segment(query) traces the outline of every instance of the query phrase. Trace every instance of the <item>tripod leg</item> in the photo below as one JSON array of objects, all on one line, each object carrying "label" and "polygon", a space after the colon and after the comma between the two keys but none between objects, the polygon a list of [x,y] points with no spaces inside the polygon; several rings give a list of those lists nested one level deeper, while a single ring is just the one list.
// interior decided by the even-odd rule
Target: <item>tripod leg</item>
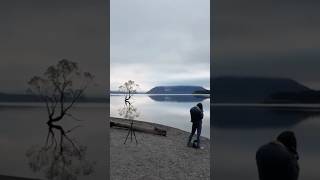
[{"label": "tripod leg", "polygon": [[136,139],[135,131],[133,131],[134,136],[136,141],[136,144],[138,144],[137,137]]},{"label": "tripod leg", "polygon": [[130,133],[131,143],[132,141],[133,128],[133,123],[132,121],[130,129],[131,133],[130,131],[131,135]]},{"label": "tripod leg", "polygon": [[128,131],[128,133],[125,140],[124,144],[125,144],[128,138],[130,132],[130,128]]}]

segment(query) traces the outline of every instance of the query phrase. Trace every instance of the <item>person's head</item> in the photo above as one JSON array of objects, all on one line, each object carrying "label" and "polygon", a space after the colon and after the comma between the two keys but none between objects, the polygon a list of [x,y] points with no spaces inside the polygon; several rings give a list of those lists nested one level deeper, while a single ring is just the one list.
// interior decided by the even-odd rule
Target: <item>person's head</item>
[{"label": "person's head", "polygon": [[297,143],[296,138],[294,132],[290,131],[285,131],[281,133],[280,133],[277,138],[277,140],[283,144],[291,151],[297,154]]},{"label": "person's head", "polygon": [[203,110],[203,106],[202,103],[198,103],[197,106],[202,110]]}]

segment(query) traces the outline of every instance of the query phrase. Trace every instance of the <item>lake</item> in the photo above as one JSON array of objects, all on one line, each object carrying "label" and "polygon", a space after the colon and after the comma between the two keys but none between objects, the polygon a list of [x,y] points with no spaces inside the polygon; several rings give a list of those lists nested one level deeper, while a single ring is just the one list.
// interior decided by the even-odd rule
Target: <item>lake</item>
[{"label": "lake", "polygon": [[[155,95],[137,94],[132,97],[132,105],[136,108],[139,115],[135,120],[150,122],[164,125],[172,127],[189,132],[191,131],[192,124],[190,121],[190,108],[194,106],[200,102],[203,104],[204,111],[204,115],[201,135],[205,137],[210,138],[210,98],[206,95],[196,95],[198,96],[191,95]],[[113,117],[120,117],[119,112],[124,106],[124,95],[114,94],[110,96],[110,115]]]},{"label": "lake", "polygon": [[[59,143],[61,135],[58,129],[54,129],[57,145],[54,145],[54,139],[50,136],[47,142],[47,136],[50,135],[48,125],[46,124],[47,116],[45,107],[40,103],[0,103],[0,115],[1,119],[0,136],[0,175],[7,175],[32,178],[49,179],[45,178],[55,173],[60,171],[56,168],[62,165],[54,161],[55,158],[65,159],[66,168],[73,169],[69,173],[65,171],[63,176],[76,177],[80,180],[99,179],[105,179],[106,175],[107,159],[106,155],[107,145],[107,110],[108,106],[104,103],[79,103],[73,108],[71,112],[78,120],[67,117],[57,124],[67,132],[72,130],[63,141],[66,145]],[[190,132],[191,126],[189,109],[199,102],[203,103],[205,114],[203,122],[203,130],[202,135],[209,138],[210,134],[210,112],[209,107],[210,103],[209,98],[201,96],[183,95],[162,96],[156,95],[151,96],[141,95],[134,96],[132,105],[136,108],[139,114],[138,120],[162,124]],[[116,95],[110,97],[110,112],[111,116],[119,117],[118,111],[123,105],[123,96]],[[82,152],[81,157],[82,161],[78,161],[77,151]],[[72,146],[67,137],[77,146]],[[83,174],[77,174],[80,170]]]},{"label": "lake", "polygon": [[298,107],[274,106],[265,106],[227,105],[213,105],[211,129],[213,136],[213,153],[211,157],[213,161],[213,173],[214,179],[235,180],[235,179],[258,180],[258,176],[255,158],[255,153],[260,146],[273,140],[284,130],[291,130],[295,132],[297,137],[300,169],[300,174],[299,179],[308,180],[316,180],[320,179],[318,164],[320,160],[319,155],[320,149],[320,145],[319,141],[320,137],[320,109],[309,106],[299,105]]},{"label": "lake", "polygon": [[[60,143],[60,135],[58,129],[54,130],[57,144],[50,146],[53,139],[49,137],[49,144],[45,150],[43,148],[46,144],[46,140],[48,133],[47,116],[45,108],[42,104],[36,103],[0,103],[0,115],[1,119],[0,136],[0,174],[5,175],[24,177],[47,179],[44,175],[51,176],[56,172],[61,173],[58,167],[65,166],[71,172],[63,171],[63,175],[68,178],[75,177],[80,180],[102,179],[106,179],[106,167],[107,161],[106,157],[107,141],[107,110],[108,106],[104,103],[81,103],[76,105],[71,112],[78,120],[68,117],[57,124],[63,127],[71,141],[77,146],[73,147],[67,138],[63,138],[63,143]],[[58,158],[62,159],[66,160],[63,164],[55,162],[53,158]],[[77,148],[81,154],[82,161],[77,160]],[[77,175],[78,171],[88,175]],[[29,164],[33,164],[34,171]],[[71,130],[70,134],[66,131]],[[59,144],[63,145],[61,149]]]}]

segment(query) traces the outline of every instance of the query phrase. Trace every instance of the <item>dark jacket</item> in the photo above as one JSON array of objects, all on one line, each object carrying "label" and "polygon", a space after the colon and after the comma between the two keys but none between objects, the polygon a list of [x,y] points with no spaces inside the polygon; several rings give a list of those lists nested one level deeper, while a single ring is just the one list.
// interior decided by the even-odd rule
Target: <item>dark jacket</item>
[{"label": "dark jacket", "polygon": [[274,141],[263,146],[259,148],[256,154],[256,159],[258,170],[260,180],[298,180],[299,171],[298,158],[297,154],[292,152],[284,145],[278,141]]},{"label": "dark jacket", "polygon": [[196,107],[192,107],[190,110],[191,120],[191,122],[196,123],[198,122],[202,122],[203,116],[203,112],[198,106],[194,106]]}]

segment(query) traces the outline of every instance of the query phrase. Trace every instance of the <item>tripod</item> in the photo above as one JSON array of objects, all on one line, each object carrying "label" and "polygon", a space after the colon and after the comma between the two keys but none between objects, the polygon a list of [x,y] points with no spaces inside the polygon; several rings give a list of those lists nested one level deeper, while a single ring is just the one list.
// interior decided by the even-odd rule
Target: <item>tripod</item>
[{"label": "tripod", "polygon": [[137,139],[135,133],[135,132],[133,128],[133,120],[131,120],[130,127],[128,130],[128,133],[125,140],[124,144],[126,144],[127,139],[128,139],[130,133],[130,137],[132,143],[132,136],[133,134],[137,145],[138,143]]}]

